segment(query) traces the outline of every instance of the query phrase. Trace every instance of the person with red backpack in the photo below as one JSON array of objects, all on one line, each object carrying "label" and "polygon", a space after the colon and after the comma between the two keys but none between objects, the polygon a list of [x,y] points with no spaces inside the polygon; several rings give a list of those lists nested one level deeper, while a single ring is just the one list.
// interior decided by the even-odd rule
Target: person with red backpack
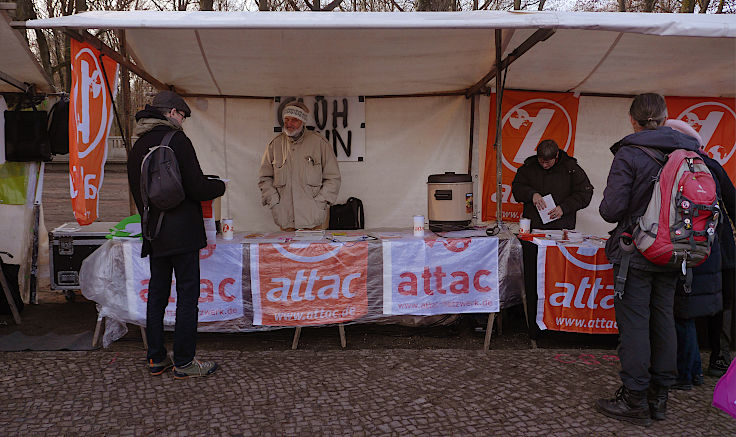
[{"label": "person with red backpack", "polygon": [[614,156],[599,212],[605,221],[617,224],[606,244],[606,255],[614,267],[614,275],[617,281],[614,305],[619,333],[618,355],[621,363],[620,377],[623,383],[612,399],[599,399],[595,404],[596,410],[609,417],[645,426],[651,425],[653,419],[664,420],[669,387],[675,383],[677,372],[676,358],[677,348],[673,304],[679,268],[672,265],[657,265],[635,248],[631,236],[638,227],[639,220],[647,212],[662,165],[652,154],[666,155],[679,149],[695,152],[699,146],[695,139],[664,126],[668,114],[664,98],[660,94],[648,93],[635,96],[629,111],[630,120],[634,133],[625,137],[610,148]]},{"label": "person with red backpack", "polygon": [[[706,261],[693,269],[693,277],[691,290],[686,292],[683,282],[679,282],[676,290],[674,310],[676,325],[678,348],[677,358],[678,368],[678,379],[672,389],[691,390],[693,385],[703,385],[704,379],[695,323],[696,318],[705,317],[711,351],[710,365],[707,372],[712,376],[722,376],[726,369],[721,373],[715,373],[718,366],[728,368],[727,350],[721,350],[721,338],[724,305],[729,303],[733,293],[732,280],[733,276],[735,244],[731,224],[736,215],[736,190],[727,173],[719,163],[705,154],[700,134],[685,121],[669,119],[665,125],[696,139],[700,145],[700,155],[714,177],[722,216],[710,254]],[[724,360],[723,364],[717,360]]]}]

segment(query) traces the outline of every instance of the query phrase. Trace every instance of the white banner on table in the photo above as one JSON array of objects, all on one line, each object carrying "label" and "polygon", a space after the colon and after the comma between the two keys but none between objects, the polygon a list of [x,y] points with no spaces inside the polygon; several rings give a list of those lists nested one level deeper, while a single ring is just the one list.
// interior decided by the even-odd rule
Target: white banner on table
[{"label": "white banner on table", "polygon": [[384,298],[383,314],[398,315],[427,315],[457,313],[497,312],[499,308],[498,253],[498,238],[427,239],[383,240]]},{"label": "white banner on table", "polygon": [[[198,322],[224,321],[243,317],[242,276],[242,244],[219,244],[215,247],[211,245],[200,251],[200,289]],[[146,320],[146,308],[150,270],[148,258],[140,258],[141,243],[133,243],[124,245],[126,268],[126,283],[128,302],[130,313],[141,320]],[[176,309],[176,278],[172,278],[172,291],[165,311],[164,324],[174,325]]]}]

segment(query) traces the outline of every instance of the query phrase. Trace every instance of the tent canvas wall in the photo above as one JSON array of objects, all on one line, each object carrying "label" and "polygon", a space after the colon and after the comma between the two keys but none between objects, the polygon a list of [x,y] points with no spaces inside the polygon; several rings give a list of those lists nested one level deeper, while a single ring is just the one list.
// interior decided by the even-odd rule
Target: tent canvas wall
[{"label": "tent canvas wall", "polygon": [[[409,226],[410,216],[426,211],[426,175],[444,171],[464,172],[468,165],[471,103],[463,95],[492,68],[495,50],[494,29],[502,29],[504,58],[541,27],[556,30],[551,37],[535,45],[510,66],[506,88],[581,93],[575,154],[589,174],[596,189],[592,205],[579,214],[579,229],[601,235],[611,227],[598,218],[597,209],[611,157],[607,147],[630,131],[627,121],[628,96],[643,92],[657,92],[667,95],[714,97],[736,95],[736,18],[731,15],[472,11],[452,13],[381,13],[157,12],[137,11],[129,12],[97,12],[26,22],[27,27],[124,29],[129,51],[137,65],[163,84],[172,85],[189,99],[195,116],[184,126],[198,150],[204,170],[232,178],[223,213],[235,218],[236,227],[245,230],[275,229],[267,212],[260,205],[255,175],[262,151],[272,135],[273,104],[269,97],[288,95],[366,95],[366,162],[341,164],[343,179],[340,201],[352,195],[365,200],[367,226]],[[473,132],[473,172],[476,183],[483,179],[489,99],[479,98]],[[478,187],[476,199],[486,196]]]},{"label": "tent canvas wall", "polygon": [[[11,21],[8,11],[15,8],[15,4],[0,3],[0,93],[19,93],[30,86],[40,93],[45,93],[53,90],[51,82],[31,52],[21,34],[10,26]],[[33,230],[33,207],[39,163],[25,163],[25,171],[28,181],[24,204],[0,204],[0,250],[10,252],[14,259],[4,261],[21,265],[20,280],[25,300],[27,300],[30,258]],[[0,165],[4,165],[5,151],[4,143],[5,137],[4,115],[0,120]],[[4,98],[0,95],[0,115],[5,108]],[[0,179],[0,185],[5,182]]]}]

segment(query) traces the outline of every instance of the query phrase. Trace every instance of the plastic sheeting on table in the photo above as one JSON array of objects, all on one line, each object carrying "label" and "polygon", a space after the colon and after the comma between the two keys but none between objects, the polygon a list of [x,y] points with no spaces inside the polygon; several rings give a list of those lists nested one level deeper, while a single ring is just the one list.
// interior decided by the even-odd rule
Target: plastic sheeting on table
[{"label": "plastic sheeting on table", "polygon": [[[479,237],[455,239],[428,236],[423,239],[406,236],[356,242],[334,242],[242,243],[242,234],[230,241],[217,240],[217,245],[200,250],[200,268],[199,332],[244,332],[277,329],[285,327],[326,325],[338,323],[393,323],[420,325],[445,319],[444,314],[495,312],[502,308],[521,303],[523,284],[520,242],[507,231],[496,237]],[[115,239],[106,243],[85,260],[80,271],[80,283],[84,297],[96,302],[101,316],[106,318],[106,330],[102,340],[105,346],[126,334],[126,323],[144,326],[149,276],[148,258],[140,258],[140,240]],[[167,329],[173,329],[176,293],[174,277],[170,302],[164,319]]]}]

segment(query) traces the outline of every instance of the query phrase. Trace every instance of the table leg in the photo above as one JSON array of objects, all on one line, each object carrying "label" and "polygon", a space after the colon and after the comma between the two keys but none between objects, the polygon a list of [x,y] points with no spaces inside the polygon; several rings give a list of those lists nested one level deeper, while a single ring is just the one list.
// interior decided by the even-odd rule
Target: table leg
[{"label": "table leg", "polygon": [[291,349],[296,351],[299,340],[301,332],[302,327],[296,327],[295,330],[292,345]]},{"label": "table leg", "polygon": [[148,347],[148,345],[145,327],[144,326],[140,326],[141,336],[142,334],[142,339],[144,346],[144,347],[147,351]]},{"label": "table leg", "polygon": [[98,315],[95,330],[93,336],[92,343],[92,347],[96,347],[98,345],[99,337],[101,330],[103,321],[103,317],[98,313]]},{"label": "table leg", "polygon": [[496,314],[497,313],[489,313],[488,321],[486,329],[486,333],[484,343],[483,350],[489,350],[492,330],[493,324]]},{"label": "table leg", "polygon": [[340,337],[341,346],[342,348],[346,348],[346,338],[345,333],[344,324],[340,323],[338,326]]},{"label": "table leg", "polygon": [[21,324],[21,319],[10,289],[6,278],[1,268],[0,271],[0,286],[2,286],[6,298],[13,317],[16,324]]}]

